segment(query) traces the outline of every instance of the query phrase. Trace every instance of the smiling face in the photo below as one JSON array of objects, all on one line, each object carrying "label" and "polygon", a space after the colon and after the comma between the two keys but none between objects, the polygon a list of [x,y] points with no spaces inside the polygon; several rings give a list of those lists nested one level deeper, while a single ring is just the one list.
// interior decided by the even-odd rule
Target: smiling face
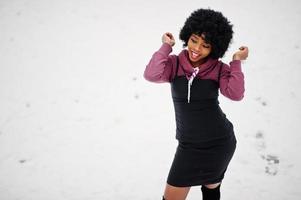
[{"label": "smiling face", "polygon": [[205,39],[204,41],[205,36],[202,34],[201,36],[195,35],[197,34],[192,34],[189,39],[187,45],[188,49],[189,59],[194,68],[205,62],[207,57],[211,52],[212,48],[210,44],[206,43]]}]

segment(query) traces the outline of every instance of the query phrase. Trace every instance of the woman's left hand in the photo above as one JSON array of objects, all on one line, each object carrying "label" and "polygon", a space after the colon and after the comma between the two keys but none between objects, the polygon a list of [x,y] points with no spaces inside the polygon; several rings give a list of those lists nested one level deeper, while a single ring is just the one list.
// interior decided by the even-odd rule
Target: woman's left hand
[{"label": "woman's left hand", "polygon": [[239,48],[239,52],[238,50],[235,54],[234,52],[233,59],[234,60],[246,60],[247,56],[248,58],[248,51],[249,53],[248,48],[247,46],[242,46]]}]

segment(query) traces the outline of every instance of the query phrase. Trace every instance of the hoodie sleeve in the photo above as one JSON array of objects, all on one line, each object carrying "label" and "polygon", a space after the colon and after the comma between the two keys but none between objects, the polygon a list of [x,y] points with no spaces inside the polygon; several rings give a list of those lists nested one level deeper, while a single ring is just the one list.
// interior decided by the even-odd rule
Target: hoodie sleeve
[{"label": "hoodie sleeve", "polygon": [[172,47],[168,44],[167,43],[163,43],[159,50],[154,53],[146,68],[144,72],[144,78],[149,81],[152,82],[159,83],[170,82],[172,74],[173,63],[172,60],[172,56],[168,55],[172,52]]},{"label": "hoodie sleeve", "polygon": [[220,92],[225,96],[232,100],[237,101],[243,100],[245,88],[244,87],[244,75],[241,69],[241,61],[239,60],[235,60],[230,62],[230,66],[226,64],[223,63],[219,82],[220,84]]}]

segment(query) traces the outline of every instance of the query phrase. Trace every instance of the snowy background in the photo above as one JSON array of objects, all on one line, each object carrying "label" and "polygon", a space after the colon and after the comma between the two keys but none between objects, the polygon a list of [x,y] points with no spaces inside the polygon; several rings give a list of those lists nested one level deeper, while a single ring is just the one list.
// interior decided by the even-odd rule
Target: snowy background
[{"label": "snowy background", "polygon": [[[172,54],[178,54],[183,47],[178,38],[180,29],[191,12],[199,8],[211,8],[222,12],[234,25],[234,40],[222,61],[229,63],[234,52],[242,45],[247,45],[250,51],[248,60],[243,63],[246,90],[244,99],[236,103],[220,95],[220,105],[234,125],[238,144],[222,185],[222,200],[242,200],[266,199],[279,200],[298,200],[301,195],[301,144],[301,89],[301,55],[301,2],[296,0],[237,1],[233,0],[223,1],[212,0],[202,1],[148,1],[130,0],[126,1],[76,0],[0,0],[0,200],[111,200],[122,199],[153,200],[162,198],[167,175],[176,149],[174,114],[169,83],[157,84],[146,81],[143,77],[145,67],[152,55],[161,45],[161,37],[164,32],[172,32],[177,38]],[[187,199],[196,200],[201,199],[200,187],[192,187]]]}]

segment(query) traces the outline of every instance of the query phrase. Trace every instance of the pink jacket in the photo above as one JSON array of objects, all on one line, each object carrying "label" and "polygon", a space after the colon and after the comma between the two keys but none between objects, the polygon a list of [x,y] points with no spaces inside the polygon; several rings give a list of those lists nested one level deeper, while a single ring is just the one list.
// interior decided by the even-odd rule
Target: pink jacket
[{"label": "pink jacket", "polygon": [[[213,59],[209,58],[207,61],[200,66],[200,72],[196,75],[202,79],[210,79],[218,81],[218,74],[220,67],[222,67],[220,77],[219,83],[220,87],[220,92],[225,96],[233,100],[238,101],[244,98],[244,75],[241,69],[241,61],[235,60],[230,62],[230,66],[217,59]],[[172,48],[168,43],[164,43],[159,50],[154,53],[146,68],[144,72],[144,78],[149,81],[157,83],[171,82],[175,76],[176,70],[176,55],[168,55],[172,52]],[[185,49],[178,55],[179,59],[179,64],[184,68],[184,72],[180,66],[179,68],[178,75],[186,75],[188,78],[193,72],[193,68],[189,60],[188,55],[188,51]],[[212,65],[216,63],[218,65]]]}]

